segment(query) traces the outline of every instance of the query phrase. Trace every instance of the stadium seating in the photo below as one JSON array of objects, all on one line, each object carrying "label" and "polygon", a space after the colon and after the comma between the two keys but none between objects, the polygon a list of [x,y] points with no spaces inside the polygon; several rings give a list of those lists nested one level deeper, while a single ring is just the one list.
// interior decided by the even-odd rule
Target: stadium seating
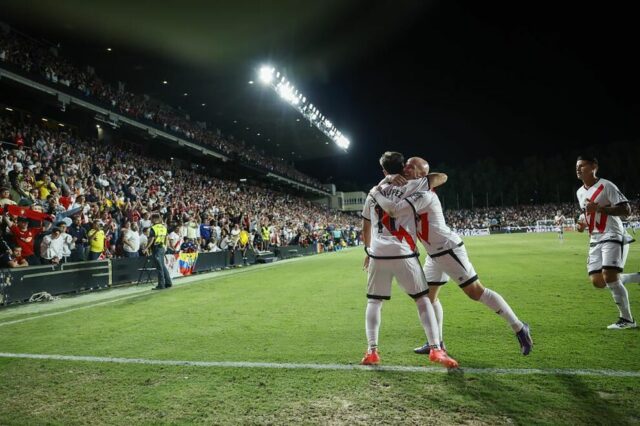
[{"label": "stadium seating", "polygon": [[[70,216],[78,215],[85,227],[98,220],[106,235],[103,257],[115,257],[124,255],[122,244],[123,236],[134,224],[143,239],[150,212],[159,211],[164,215],[176,240],[176,249],[190,249],[185,244],[199,251],[218,251],[238,247],[240,231],[247,232],[250,244],[262,249],[292,244],[305,246],[331,238],[334,230],[339,230],[346,236],[361,222],[357,215],[349,215],[323,208],[305,199],[279,192],[262,185],[226,180],[199,171],[180,169],[167,160],[147,158],[125,143],[110,144],[72,134],[68,130],[39,121],[17,122],[7,113],[0,120],[0,140],[6,141],[0,152],[0,186],[9,189],[9,196],[1,201],[3,205],[23,205],[55,218],[54,223],[71,222]],[[9,245],[13,243],[13,238],[4,228],[2,234]],[[38,241],[35,248],[38,253]]]},{"label": "stadium seating", "polygon": [[166,131],[179,135],[195,142],[202,146],[215,150],[238,160],[317,188],[324,189],[319,181],[300,172],[282,160],[268,155],[264,152],[246,144],[241,140],[234,140],[233,136],[224,136],[218,131],[211,131],[199,123],[191,121],[185,113],[174,108],[161,101],[153,99],[146,95],[129,92],[119,85],[111,84],[96,75],[93,69],[86,64],[79,66],[64,58],[60,57],[54,47],[41,44],[32,39],[12,31],[4,32],[0,29],[0,67],[4,63],[18,68],[27,73],[40,76],[62,89],[73,89],[90,99],[94,99],[114,111],[143,122],[151,123]]}]

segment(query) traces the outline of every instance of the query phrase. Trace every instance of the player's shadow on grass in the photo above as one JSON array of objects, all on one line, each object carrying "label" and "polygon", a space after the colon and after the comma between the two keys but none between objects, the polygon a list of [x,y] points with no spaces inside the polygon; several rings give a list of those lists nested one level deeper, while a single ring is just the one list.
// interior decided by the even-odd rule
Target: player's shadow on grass
[{"label": "player's shadow on grass", "polygon": [[[548,414],[550,409],[556,412],[562,412],[566,409],[566,405],[571,405],[572,411],[584,412],[585,418],[596,419],[606,419],[605,424],[629,424],[628,420],[612,409],[611,405],[578,376],[562,375],[553,375],[547,376],[537,375],[525,376],[477,374],[465,373],[463,368],[459,370],[450,370],[446,376],[445,383],[454,391],[472,398],[486,407],[488,413],[496,413],[517,419],[521,419],[534,414],[538,410]],[[566,403],[562,396],[553,392],[558,386],[567,390],[567,396],[572,396],[571,400]],[[547,397],[541,392],[532,392],[547,384]],[[475,365],[474,368],[494,368],[492,365]],[[556,421],[563,422],[562,417]],[[545,398],[549,399],[546,403]]]}]

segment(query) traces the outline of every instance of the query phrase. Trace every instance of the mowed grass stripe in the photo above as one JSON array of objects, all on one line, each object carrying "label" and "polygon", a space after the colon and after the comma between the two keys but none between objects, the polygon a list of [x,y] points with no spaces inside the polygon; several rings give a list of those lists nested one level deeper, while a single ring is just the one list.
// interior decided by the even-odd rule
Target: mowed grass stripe
[{"label": "mowed grass stripe", "polygon": [[367,366],[348,364],[275,363],[261,362],[203,361],[173,360],[160,360],[136,358],[103,357],[48,354],[34,354],[6,353],[0,352],[0,358],[12,358],[99,363],[134,364],[152,365],[216,368],[243,368],[325,370],[353,370],[397,372],[467,374],[490,375],[539,375],[572,376],[619,377],[625,377],[640,378],[640,371],[597,370],[585,369],[528,369],[472,368],[462,368],[451,370],[439,367],[423,367],[390,365],[374,366]]}]

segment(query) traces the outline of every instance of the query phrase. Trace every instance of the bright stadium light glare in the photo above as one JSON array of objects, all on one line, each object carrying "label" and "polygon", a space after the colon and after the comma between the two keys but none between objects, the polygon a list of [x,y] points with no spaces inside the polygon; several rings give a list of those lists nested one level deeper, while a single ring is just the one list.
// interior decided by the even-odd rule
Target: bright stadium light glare
[{"label": "bright stadium light glare", "polygon": [[[257,80],[266,86],[274,90],[278,96],[299,112],[304,119],[308,120],[310,126],[314,126],[339,147],[346,151],[350,145],[350,141],[334,126],[332,122],[321,113],[318,108],[311,103],[304,94],[299,91],[284,75],[273,67],[268,65],[264,65],[257,70]],[[300,118],[295,120],[299,122]]]},{"label": "bright stadium light glare", "polygon": [[265,65],[260,68],[259,73],[259,78],[262,83],[266,85],[271,83],[274,77],[275,68],[268,66]]},{"label": "bright stadium light glare", "polygon": [[349,139],[344,136],[341,135],[340,137],[335,140],[336,144],[340,147],[346,150],[349,147],[350,143]]},{"label": "bright stadium light glare", "polygon": [[295,99],[295,95],[294,94],[293,89],[290,85],[286,84],[284,85],[280,85],[278,89],[278,92],[281,97],[281,98],[290,103]]}]

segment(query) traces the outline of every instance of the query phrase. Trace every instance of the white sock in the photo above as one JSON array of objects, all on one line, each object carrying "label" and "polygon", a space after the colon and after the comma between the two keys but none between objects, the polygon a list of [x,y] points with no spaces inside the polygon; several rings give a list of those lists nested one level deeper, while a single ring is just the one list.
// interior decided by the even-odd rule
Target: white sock
[{"label": "white sock", "polygon": [[432,303],[432,308],[433,306],[435,316],[438,324],[439,329],[440,339],[441,343],[444,340],[443,335],[443,309],[439,299],[436,299],[436,301]]},{"label": "white sock", "polygon": [[630,273],[628,274],[620,274],[620,281],[621,281],[623,285],[625,285],[629,283],[640,283],[640,273]]},{"label": "white sock", "polygon": [[606,284],[612,293],[614,301],[618,307],[620,315],[623,318],[630,321],[633,321],[633,318],[631,314],[630,306],[628,296],[628,292],[620,280],[610,283]]},{"label": "white sock", "polygon": [[479,301],[484,304],[506,320],[514,332],[522,330],[523,324],[517,317],[505,300],[497,293],[487,288],[485,288],[483,293],[480,298]]},{"label": "white sock", "polygon": [[415,300],[418,311],[419,318],[425,332],[428,341],[431,346],[436,346],[440,349],[440,338],[438,326],[433,307],[428,297],[426,295]]},{"label": "white sock", "polygon": [[378,338],[381,321],[382,300],[376,299],[368,299],[366,310],[366,320],[365,325],[368,344],[368,349],[370,350],[378,347]]}]

